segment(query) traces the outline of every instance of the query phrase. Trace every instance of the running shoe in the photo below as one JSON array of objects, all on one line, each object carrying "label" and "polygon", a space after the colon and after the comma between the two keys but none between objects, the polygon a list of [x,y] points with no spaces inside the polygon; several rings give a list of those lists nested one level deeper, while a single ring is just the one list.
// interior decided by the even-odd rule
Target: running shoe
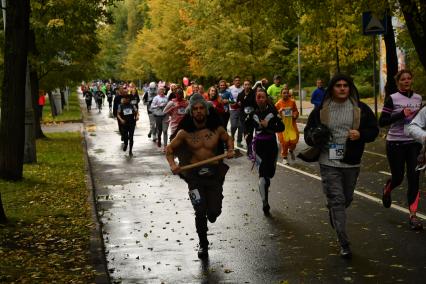
[{"label": "running shoe", "polygon": [[411,217],[410,215],[409,226],[410,224],[410,229],[413,230],[422,230],[423,228],[422,222],[416,217],[418,216],[413,215]]},{"label": "running shoe", "polygon": [[263,205],[263,209],[262,207],[265,216],[270,216],[270,207],[268,203],[267,203]]},{"label": "running shoe", "polygon": [[208,246],[200,245],[199,249],[198,250],[198,258],[203,259],[208,258]]},{"label": "running shoe", "polygon": [[127,149],[127,144],[124,144],[123,147],[123,148],[124,153]]},{"label": "running shoe", "polygon": [[341,246],[340,251],[340,256],[343,258],[348,259],[352,258],[352,252],[349,245],[345,245],[347,246]]},{"label": "running shoe", "polygon": [[383,206],[386,208],[390,208],[392,203],[391,196],[391,189],[390,184],[391,186],[391,180],[388,180],[383,190],[382,199]]},{"label": "running shoe", "polygon": [[288,158],[286,157],[284,157],[282,161],[282,162],[284,165],[288,165],[289,163]]},{"label": "running shoe", "polygon": [[290,150],[289,152],[291,160],[294,161],[295,161],[295,155],[293,150]]}]

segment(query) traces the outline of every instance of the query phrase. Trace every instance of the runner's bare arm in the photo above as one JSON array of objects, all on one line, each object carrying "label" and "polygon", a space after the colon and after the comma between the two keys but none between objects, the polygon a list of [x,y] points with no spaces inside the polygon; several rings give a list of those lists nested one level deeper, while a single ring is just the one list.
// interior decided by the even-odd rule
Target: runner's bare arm
[{"label": "runner's bare arm", "polygon": [[234,157],[234,142],[232,138],[222,126],[218,128],[220,139],[220,140],[226,143],[227,145],[227,158],[229,159]]},{"label": "runner's bare arm", "polygon": [[183,130],[179,130],[177,134],[173,140],[166,146],[166,158],[169,164],[171,171],[175,174],[179,173],[180,169],[179,165],[177,165],[174,159],[175,157],[174,153],[177,148],[184,143],[187,133]]}]

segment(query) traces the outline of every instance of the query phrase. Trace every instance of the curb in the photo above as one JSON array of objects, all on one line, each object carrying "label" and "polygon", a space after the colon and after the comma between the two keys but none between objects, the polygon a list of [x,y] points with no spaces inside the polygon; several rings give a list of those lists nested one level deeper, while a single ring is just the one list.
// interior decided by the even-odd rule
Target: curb
[{"label": "curb", "polygon": [[88,154],[88,150],[86,138],[87,133],[84,126],[85,124],[83,119],[83,129],[81,130],[82,140],[82,144],[84,151],[86,186],[89,193],[88,202],[91,207],[91,215],[94,225],[91,229],[89,251],[90,249],[90,261],[96,272],[95,283],[103,284],[106,283],[111,283],[110,275],[109,275],[107,267],[107,262],[105,254],[105,247],[103,238],[102,233],[102,225],[98,217],[96,206],[95,193],[96,189],[94,185],[93,174],[92,176],[91,165],[90,160]]}]

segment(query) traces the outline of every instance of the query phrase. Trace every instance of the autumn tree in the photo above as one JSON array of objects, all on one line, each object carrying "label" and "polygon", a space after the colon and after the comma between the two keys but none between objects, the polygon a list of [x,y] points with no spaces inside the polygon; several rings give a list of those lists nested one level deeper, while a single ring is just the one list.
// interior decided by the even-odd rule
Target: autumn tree
[{"label": "autumn tree", "polygon": [[167,80],[176,80],[189,72],[188,63],[190,56],[187,49],[185,47],[184,42],[187,37],[185,34],[185,26],[180,16],[185,1],[179,1],[153,0],[148,3],[148,12],[149,21],[139,33],[133,45],[129,45],[128,51],[128,55],[125,59],[123,64],[126,68],[127,76],[140,77],[149,78],[151,73],[155,73],[157,77]]},{"label": "autumn tree", "polygon": [[[96,64],[94,55],[100,50],[96,33],[98,26],[110,22],[110,14],[106,7],[114,4],[114,0],[76,0],[72,1],[64,0],[51,1],[47,0],[35,0],[30,2],[32,7],[31,28],[34,34],[33,40],[34,52],[30,54],[31,81],[35,101],[38,97],[38,89],[49,91],[55,88],[75,85],[85,79],[92,76]],[[35,121],[37,128],[41,131],[39,120],[37,117]],[[38,133],[39,138],[42,133]]]}]

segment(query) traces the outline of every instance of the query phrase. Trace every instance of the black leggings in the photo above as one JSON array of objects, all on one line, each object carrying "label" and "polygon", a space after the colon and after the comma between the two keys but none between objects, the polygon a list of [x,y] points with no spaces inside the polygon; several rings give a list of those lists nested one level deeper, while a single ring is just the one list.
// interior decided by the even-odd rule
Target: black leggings
[{"label": "black leggings", "polygon": [[134,133],[136,124],[134,123],[127,123],[126,121],[126,124],[122,125],[123,140],[125,145],[129,144],[128,143],[129,141],[130,151],[132,150]]},{"label": "black leggings", "polygon": [[401,184],[403,180],[405,172],[405,166],[407,170],[407,177],[408,187],[407,194],[408,206],[412,205],[416,200],[418,194],[419,188],[419,172],[415,170],[417,163],[417,157],[419,154],[421,148],[421,144],[414,142],[388,141],[386,143],[386,151],[388,160],[392,175],[391,180],[391,189],[395,188]]}]

